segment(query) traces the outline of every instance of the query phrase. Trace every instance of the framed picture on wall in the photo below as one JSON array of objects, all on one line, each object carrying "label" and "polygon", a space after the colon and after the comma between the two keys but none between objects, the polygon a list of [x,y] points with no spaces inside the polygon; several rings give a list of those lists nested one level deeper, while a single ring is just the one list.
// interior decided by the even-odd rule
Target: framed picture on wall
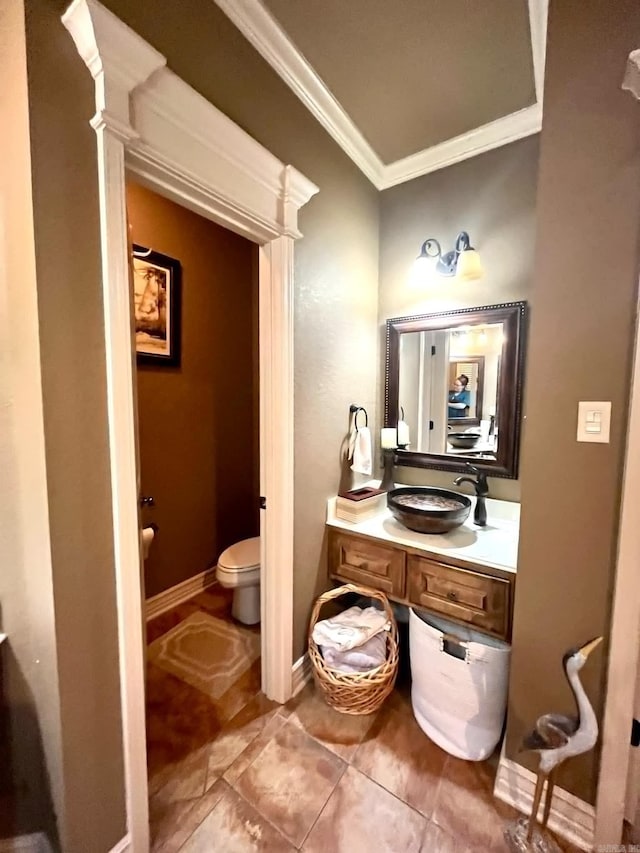
[{"label": "framed picture on wall", "polygon": [[134,308],[137,363],[159,365],[180,366],[180,312],[181,290],[181,265],[178,260],[139,245],[133,244],[133,260]]}]

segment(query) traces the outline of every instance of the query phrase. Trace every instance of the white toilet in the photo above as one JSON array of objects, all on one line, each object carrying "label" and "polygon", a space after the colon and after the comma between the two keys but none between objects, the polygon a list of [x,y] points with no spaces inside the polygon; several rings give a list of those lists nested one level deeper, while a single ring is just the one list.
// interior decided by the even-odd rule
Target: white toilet
[{"label": "white toilet", "polygon": [[260,622],[260,537],[254,537],[237,542],[226,549],[219,557],[216,572],[217,579],[221,586],[234,590],[232,609],[232,615],[240,622],[247,625],[254,625]]}]

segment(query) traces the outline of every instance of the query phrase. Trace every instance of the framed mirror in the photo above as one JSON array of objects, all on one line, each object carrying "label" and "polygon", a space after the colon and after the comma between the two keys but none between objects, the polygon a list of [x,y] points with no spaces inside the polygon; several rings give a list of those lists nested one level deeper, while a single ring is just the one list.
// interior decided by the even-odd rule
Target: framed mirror
[{"label": "framed mirror", "polygon": [[390,319],[386,325],[385,427],[395,427],[403,421],[398,434],[408,443],[397,449],[395,464],[460,472],[470,462],[491,476],[517,478],[518,468],[527,302],[515,302],[447,312]]}]

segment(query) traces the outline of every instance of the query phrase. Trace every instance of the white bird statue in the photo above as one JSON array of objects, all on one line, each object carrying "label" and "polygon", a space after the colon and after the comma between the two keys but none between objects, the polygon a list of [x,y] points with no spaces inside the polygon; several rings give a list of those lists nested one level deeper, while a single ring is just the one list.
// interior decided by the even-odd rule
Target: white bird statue
[{"label": "white bird statue", "polygon": [[577,716],[549,713],[539,717],[533,730],[523,739],[523,749],[540,752],[540,760],[531,816],[525,825],[521,820],[508,827],[505,834],[512,848],[517,851],[558,849],[552,842],[546,844],[546,839],[539,833],[534,837],[534,831],[538,823],[537,818],[545,782],[547,787],[542,820],[539,826],[542,831],[546,828],[551,806],[556,770],[566,759],[587,752],[595,746],[598,736],[598,725],[596,716],[578,676],[589,655],[599,645],[603,638],[598,636],[577,649],[571,649],[563,657],[563,665],[567,679],[574,695],[578,712]]}]

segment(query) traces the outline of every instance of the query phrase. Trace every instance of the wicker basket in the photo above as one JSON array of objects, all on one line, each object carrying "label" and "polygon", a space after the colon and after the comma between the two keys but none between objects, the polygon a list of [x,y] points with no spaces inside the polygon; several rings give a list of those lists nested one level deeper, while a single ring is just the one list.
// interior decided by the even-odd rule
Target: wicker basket
[{"label": "wicker basket", "polygon": [[[385,595],[375,590],[353,584],[346,584],[322,594],[315,603],[311,618],[308,640],[309,653],[317,686],[323,693],[328,704],[341,713],[356,715],[366,715],[377,711],[394,688],[398,667],[398,632],[393,612]],[[381,601],[392,626],[387,633],[387,660],[377,668],[361,673],[344,673],[327,666],[312,635],[321,607],[327,602],[348,593],[355,593]]]}]

